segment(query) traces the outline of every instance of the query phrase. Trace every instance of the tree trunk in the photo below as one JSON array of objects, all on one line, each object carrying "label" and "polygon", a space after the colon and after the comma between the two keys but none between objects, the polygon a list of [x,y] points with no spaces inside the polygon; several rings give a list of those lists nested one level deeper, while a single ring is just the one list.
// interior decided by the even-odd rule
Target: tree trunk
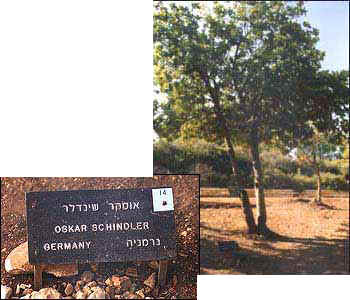
[{"label": "tree trunk", "polygon": [[253,164],[254,180],[254,185],[256,198],[257,208],[257,230],[259,234],[264,234],[269,231],[266,225],[266,219],[267,221],[264,193],[263,174],[259,154],[259,147],[258,140],[256,134],[254,134],[251,139],[250,145]]},{"label": "tree trunk", "polygon": [[257,233],[257,226],[256,226],[252,210],[250,204],[248,195],[246,191],[244,190],[242,185],[236,158],[232,143],[229,136],[227,135],[225,139],[229,149],[229,154],[231,161],[231,165],[233,173],[234,183],[235,186],[239,192],[239,196],[242,203],[243,212],[248,228],[248,233],[250,234]]},{"label": "tree trunk", "polygon": [[317,162],[316,145],[312,145],[314,146],[313,153],[313,161],[315,172],[317,176],[317,189],[315,193],[314,203],[321,203],[321,183],[320,168],[319,164]]},{"label": "tree trunk", "polygon": [[317,183],[317,188],[315,198],[314,200],[315,202],[320,204],[321,202],[321,180],[320,169],[318,164],[316,164]]}]

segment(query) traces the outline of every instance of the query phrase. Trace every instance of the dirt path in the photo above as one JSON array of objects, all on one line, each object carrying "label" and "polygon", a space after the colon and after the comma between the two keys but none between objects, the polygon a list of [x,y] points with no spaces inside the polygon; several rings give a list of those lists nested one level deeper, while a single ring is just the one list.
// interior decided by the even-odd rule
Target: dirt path
[{"label": "dirt path", "polygon": [[[323,200],[324,205],[320,207],[312,205],[308,199],[278,198],[267,198],[267,223],[270,229],[280,235],[276,240],[260,240],[256,237],[248,237],[245,233],[246,227],[241,211],[239,199],[235,198],[214,198],[201,198],[200,219],[200,258],[201,274],[345,274],[349,273],[349,198],[334,199],[328,198]],[[240,252],[248,255],[246,260],[239,264],[234,259],[225,257],[218,251],[217,242],[235,240],[240,248]],[[255,199],[250,200],[255,214]]]}]

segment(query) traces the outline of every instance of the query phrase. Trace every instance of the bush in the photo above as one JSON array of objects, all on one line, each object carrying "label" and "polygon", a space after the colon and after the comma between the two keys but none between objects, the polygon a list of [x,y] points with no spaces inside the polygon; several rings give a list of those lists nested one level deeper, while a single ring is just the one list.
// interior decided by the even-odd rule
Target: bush
[{"label": "bush", "polygon": [[[231,161],[226,148],[212,143],[208,143],[202,140],[194,139],[186,142],[179,140],[172,143],[160,140],[154,144],[154,170],[165,170],[171,173],[177,174],[182,173],[201,173],[201,186],[213,186],[222,187],[231,186],[233,182],[232,175]],[[317,178],[312,167],[308,165],[300,163],[290,158],[275,150],[264,150],[261,154],[261,159],[264,175],[264,186],[271,189],[292,189],[300,191],[307,189],[315,189],[317,186]],[[343,170],[336,161],[325,161],[321,168],[322,189],[349,190]],[[245,188],[252,188],[254,183],[251,160],[248,156],[248,151],[242,147],[235,147],[239,171],[241,175],[241,180]]]}]

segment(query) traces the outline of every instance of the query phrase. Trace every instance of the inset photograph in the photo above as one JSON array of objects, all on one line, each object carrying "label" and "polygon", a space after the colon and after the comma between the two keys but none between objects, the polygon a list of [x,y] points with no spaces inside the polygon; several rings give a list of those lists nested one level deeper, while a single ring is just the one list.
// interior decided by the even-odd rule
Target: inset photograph
[{"label": "inset photograph", "polygon": [[[349,274],[349,96],[348,35],[349,3],[339,1],[327,2],[297,1],[154,1],[153,16],[154,108],[154,170],[173,173],[199,173],[201,178],[200,221],[200,274]],[[324,28],[331,29],[329,35]]]},{"label": "inset photograph", "polygon": [[167,175],[156,175],[152,178],[1,178],[1,278],[2,282],[1,298],[10,299],[10,297],[92,299],[196,299],[196,277],[199,272],[199,175]]}]

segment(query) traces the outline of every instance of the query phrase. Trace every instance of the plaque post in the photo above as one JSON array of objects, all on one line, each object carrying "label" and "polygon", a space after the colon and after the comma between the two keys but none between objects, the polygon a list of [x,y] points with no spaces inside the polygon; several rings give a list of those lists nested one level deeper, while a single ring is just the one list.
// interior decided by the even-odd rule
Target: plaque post
[{"label": "plaque post", "polygon": [[159,263],[158,280],[158,285],[162,287],[163,286],[165,285],[166,281],[167,274],[168,260],[160,260]]},{"label": "plaque post", "polygon": [[34,267],[34,289],[38,291],[39,290],[41,289],[42,285],[42,277],[43,265],[37,264],[35,264]]}]

